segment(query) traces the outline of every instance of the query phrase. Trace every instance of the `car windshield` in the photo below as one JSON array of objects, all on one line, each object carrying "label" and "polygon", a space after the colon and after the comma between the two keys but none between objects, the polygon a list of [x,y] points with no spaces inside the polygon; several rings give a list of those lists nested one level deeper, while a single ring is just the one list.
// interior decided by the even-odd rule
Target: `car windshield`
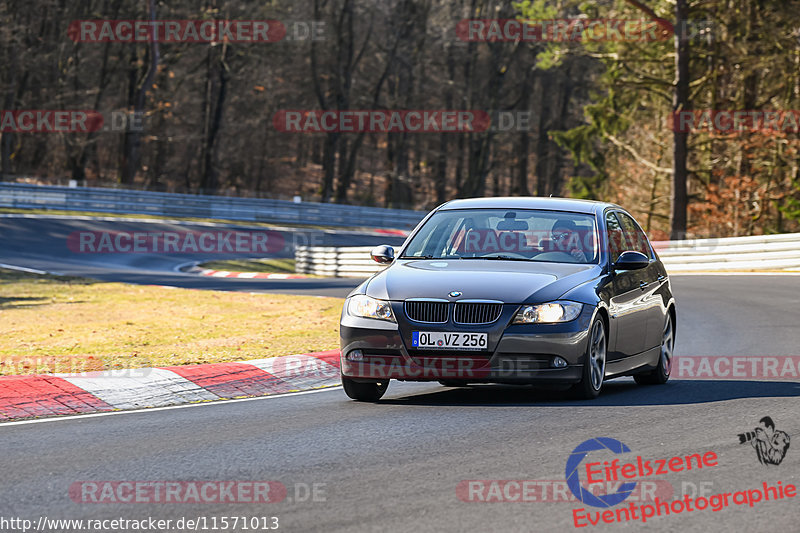
[{"label": "car windshield", "polygon": [[594,215],[560,211],[521,209],[465,209],[461,210],[441,210],[432,215],[416,235],[411,240],[400,258],[434,259],[514,260],[589,264],[598,262],[598,241]]}]

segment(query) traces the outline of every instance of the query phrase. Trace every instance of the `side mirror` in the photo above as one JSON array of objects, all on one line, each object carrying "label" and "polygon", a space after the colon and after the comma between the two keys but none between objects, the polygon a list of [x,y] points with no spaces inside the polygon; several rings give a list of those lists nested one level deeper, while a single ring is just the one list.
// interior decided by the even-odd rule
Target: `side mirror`
[{"label": "side mirror", "polygon": [[392,246],[386,245],[379,245],[373,249],[370,254],[372,259],[377,263],[386,264],[392,263],[394,259],[394,250]]},{"label": "side mirror", "polygon": [[649,265],[649,258],[643,253],[635,251],[626,251],[621,253],[616,262],[612,266],[613,270],[635,270],[644,268]]}]

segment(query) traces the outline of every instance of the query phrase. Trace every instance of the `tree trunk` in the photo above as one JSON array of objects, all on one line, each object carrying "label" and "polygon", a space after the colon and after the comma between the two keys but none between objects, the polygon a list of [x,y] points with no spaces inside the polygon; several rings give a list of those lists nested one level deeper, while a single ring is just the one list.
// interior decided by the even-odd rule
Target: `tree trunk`
[{"label": "tree trunk", "polygon": [[216,164],[217,139],[220,130],[227,93],[228,71],[227,73],[226,58],[227,44],[223,44],[221,55],[217,69],[217,78],[218,87],[216,100],[213,105],[213,114],[206,142],[206,160],[204,165],[205,171],[203,178],[203,188],[205,193],[215,193],[219,188],[220,184]]},{"label": "tree trunk", "polygon": [[[447,191],[447,177],[449,138],[449,133],[440,133],[439,148],[436,158],[436,172],[434,176],[434,188],[437,204],[441,204],[446,201]],[[444,99],[445,109],[453,109],[453,88],[455,84],[455,61],[453,51],[453,46],[447,46],[447,57],[446,61],[449,83],[446,84]],[[460,157],[460,150],[457,150],[457,157]]]},{"label": "tree trunk", "polygon": [[[572,70],[568,64],[565,72],[559,76],[561,79],[561,84],[558,89],[559,111],[552,129],[563,130],[568,119],[569,105],[572,98],[572,93],[576,84],[571,74]],[[546,140],[553,153],[552,162],[549,174],[549,190],[551,194],[558,195],[562,194],[564,176],[562,172],[563,158],[563,149],[553,142],[545,131]]]},{"label": "tree trunk", "polygon": [[[678,131],[683,128],[673,128],[673,174],[672,209],[670,239],[675,240],[685,239],[687,228],[687,209],[688,205],[687,186],[688,173],[687,168],[688,131]],[[686,0],[676,0],[675,51],[676,78],[673,99],[673,114],[688,109],[689,101],[689,39],[685,29],[688,16],[688,9]]]},{"label": "tree trunk", "polygon": [[[148,44],[150,55],[148,72],[141,84],[137,86],[137,81],[139,72],[138,58],[134,47],[131,58],[131,64],[129,72],[130,80],[129,104],[133,106],[134,116],[143,116],[146,101],[147,91],[152,87],[159,62],[159,48],[158,41],[154,40]],[[130,185],[134,180],[139,167],[141,154],[141,141],[142,135],[140,131],[127,129],[124,136],[121,183]],[[148,9],[148,16],[151,22],[156,21],[156,0],[149,0]]]},{"label": "tree trunk", "polygon": [[331,132],[326,134],[324,147],[322,164],[323,170],[323,181],[321,189],[321,202],[329,202],[333,194],[333,188],[335,173],[335,167],[337,147],[339,140],[339,132]]},{"label": "tree trunk", "polygon": [[548,188],[547,169],[548,154],[547,131],[548,127],[547,122],[547,113],[549,108],[548,97],[548,92],[543,89],[550,86],[551,75],[546,71],[540,78],[541,97],[538,113],[539,120],[536,143],[536,160],[535,164],[536,184],[536,195],[541,197],[549,194]]},{"label": "tree trunk", "polygon": [[[12,43],[8,52],[11,58],[11,64],[7,67],[10,72],[10,77],[8,87],[4,99],[4,109],[9,111],[15,109],[15,91],[18,91],[17,83],[18,61],[17,47]],[[4,181],[6,177],[11,175],[11,156],[14,132],[0,132],[0,181]]]},{"label": "tree trunk", "polygon": [[[529,153],[528,155],[529,143],[529,132],[524,130],[519,132],[515,146],[516,173],[513,175],[510,194],[513,196],[530,196],[530,191],[528,185]],[[527,111],[529,107],[531,87],[527,75],[519,107],[520,111]]]}]

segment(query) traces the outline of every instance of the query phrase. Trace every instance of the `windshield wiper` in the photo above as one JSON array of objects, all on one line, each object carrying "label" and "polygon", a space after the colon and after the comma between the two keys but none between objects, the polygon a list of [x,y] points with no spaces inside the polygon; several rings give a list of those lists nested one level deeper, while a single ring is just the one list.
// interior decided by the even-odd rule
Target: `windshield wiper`
[{"label": "windshield wiper", "polygon": [[462,257],[462,259],[472,259],[493,260],[497,260],[520,261],[530,261],[530,259],[526,258],[513,257],[505,255],[498,255],[494,256],[488,256],[466,257]]},{"label": "windshield wiper", "polygon": [[420,256],[400,256],[399,259],[432,259],[443,260],[464,259],[459,256],[441,256],[425,255]]}]

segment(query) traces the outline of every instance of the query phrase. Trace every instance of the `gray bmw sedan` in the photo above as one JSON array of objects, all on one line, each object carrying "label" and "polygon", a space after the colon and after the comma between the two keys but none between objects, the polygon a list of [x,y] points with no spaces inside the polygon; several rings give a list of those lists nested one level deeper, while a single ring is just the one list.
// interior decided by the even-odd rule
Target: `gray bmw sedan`
[{"label": "gray bmw sedan", "polygon": [[664,384],[670,375],[676,326],[675,302],[665,268],[638,223],[621,207],[607,203],[557,198],[508,197],[453,200],[431,211],[409,236],[396,255],[390,245],[373,249],[372,259],[389,266],[360,285],[345,299],[340,326],[342,383],[347,396],[360,401],[378,401],[392,379],[412,381],[438,381],[449,387],[474,383],[559,384],[569,387],[577,398],[590,399],[599,395],[605,379],[631,375],[640,384]]}]

